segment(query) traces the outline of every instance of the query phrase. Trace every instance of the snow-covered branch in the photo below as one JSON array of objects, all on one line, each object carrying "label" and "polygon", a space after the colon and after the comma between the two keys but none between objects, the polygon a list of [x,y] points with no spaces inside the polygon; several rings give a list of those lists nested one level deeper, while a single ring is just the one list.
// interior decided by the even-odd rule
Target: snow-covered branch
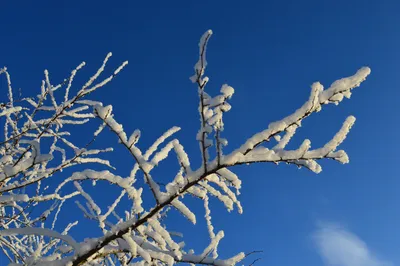
[{"label": "snow-covered branch", "polygon": [[[345,98],[349,98],[353,89],[359,86],[371,72],[366,66],[350,77],[339,79],[326,89],[318,81],[312,85],[309,98],[301,107],[283,119],[269,124],[267,128],[245,140],[235,149],[227,149],[228,142],[224,135],[224,114],[231,109],[230,100],[236,90],[224,83],[215,97],[206,90],[209,78],[205,76],[207,63],[206,56],[207,46],[213,31],[207,31],[201,38],[199,44],[199,56],[191,81],[196,83],[199,97],[198,109],[200,118],[200,128],[196,137],[200,147],[201,164],[195,167],[181,142],[175,137],[180,128],[173,127],[165,132],[147,149],[141,148],[141,130],[135,130],[129,135],[121,123],[117,122],[112,106],[88,98],[91,93],[109,83],[128,63],[123,63],[108,77],[100,79],[112,54],[107,55],[101,66],[89,80],[74,93],[73,80],[85,64],[81,64],[72,71],[69,77],[57,85],[53,85],[48,70],[42,83],[40,94],[32,98],[15,99],[8,70],[3,68],[0,73],[6,75],[8,102],[0,104],[0,119],[4,120],[4,139],[0,143],[0,246],[12,265],[66,265],[70,266],[87,265],[173,265],[179,263],[222,266],[236,265],[247,257],[241,252],[229,259],[220,259],[218,253],[225,234],[222,230],[217,231],[212,222],[211,196],[218,200],[230,211],[236,209],[240,213],[244,212],[239,198],[242,181],[233,171],[236,165],[260,163],[285,163],[306,168],[318,174],[322,169],[320,163],[321,159],[332,159],[341,163],[349,163],[349,158],[345,151],[338,149],[348,134],[355,121],[353,115],[348,117],[336,134],[321,147],[311,149],[311,140],[305,139],[296,149],[287,149],[288,144],[302,125],[303,120],[330,103],[338,104]],[[168,212],[176,210],[194,224],[199,220],[198,214],[185,200],[185,196],[193,196],[203,201],[208,234],[211,242],[198,253],[186,248],[183,237],[168,221]],[[95,223],[100,236],[77,243],[70,232],[78,223],[73,221],[57,234],[56,223],[64,205],[75,198],[74,208],[80,210],[87,223]],[[112,148],[100,149],[92,148],[97,138],[106,129],[115,135],[114,144],[119,143],[134,160],[129,173],[117,173],[111,162],[101,157],[104,152],[113,152]],[[70,137],[76,127],[84,127],[90,121],[100,123],[98,129],[89,136],[84,145],[73,144]],[[53,186],[46,184],[49,179],[65,169],[81,164],[99,164],[108,169],[79,169]],[[105,183],[113,187],[112,200],[108,206],[100,205],[92,188]],[[176,172],[157,175],[153,169],[172,154],[176,160]],[[153,199],[144,198],[142,192],[147,189],[152,193]],[[145,188],[137,181],[142,176]],[[40,210],[39,215],[32,211],[34,207]]]}]

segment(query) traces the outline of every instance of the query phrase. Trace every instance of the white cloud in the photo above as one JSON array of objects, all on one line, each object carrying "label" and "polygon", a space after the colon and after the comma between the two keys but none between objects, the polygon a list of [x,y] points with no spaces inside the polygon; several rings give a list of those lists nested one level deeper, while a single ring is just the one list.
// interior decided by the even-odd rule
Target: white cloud
[{"label": "white cloud", "polygon": [[313,235],[313,239],[318,249],[318,251],[327,266],[392,266],[392,263],[378,259],[369,249],[365,242],[364,242],[354,234],[342,227],[335,224],[321,223]]}]

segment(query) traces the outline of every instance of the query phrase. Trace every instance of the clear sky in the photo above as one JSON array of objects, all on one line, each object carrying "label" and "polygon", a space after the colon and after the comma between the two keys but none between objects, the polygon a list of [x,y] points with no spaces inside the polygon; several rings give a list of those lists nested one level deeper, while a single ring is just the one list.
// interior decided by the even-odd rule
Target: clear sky
[{"label": "clear sky", "polygon": [[[197,42],[204,31],[211,28],[214,32],[208,52],[209,93],[217,92],[222,83],[230,84],[237,90],[231,102],[234,108],[225,116],[225,136],[230,142],[229,147],[234,148],[251,135],[299,107],[308,97],[311,83],[318,80],[327,87],[336,79],[354,74],[362,66],[370,66],[373,72],[352,97],[338,106],[328,106],[321,112],[306,120],[293,143],[293,147],[307,137],[316,148],[330,139],[348,115],[357,116],[357,122],[342,147],[350,154],[350,164],[343,165],[330,161],[322,162],[323,172],[318,174],[283,165],[261,165],[238,168],[244,183],[241,197],[244,214],[227,213],[221,204],[216,201],[212,210],[216,229],[225,229],[226,237],[220,245],[220,255],[227,257],[239,251],[263,250],[261,265],[299,266],[332,265],[355,266],[400,265],[400,208],[399,143],[400,51],[400,2],[395,0],[377,1],[349,0],[321,1],[106,1],[3,1],[0,8],[1,37],[0,46],[0,66],[7,66],[12,76],[14,87],[21,87],[24,95],[33,95],[38,92],[44,69],[49,69],[53,79],[62,79],[83,60],[88,64],[87,76],[100,64],[107,52],[113,52],[110,68],[125,60],[129,60],[129,65],[114,82],[94,95],[97,99],[114,106],[116,118],[132,130],[139,127],[143,132],[143,148],[174,124],[182,127],[179,137],[198,166],[199,152],[195,137],[198,128],[197,91],[189,80],[198,55]],[[203,221],[194,227],[182,218],[171,216],[171,223],[194,236],[187,244],[199,251],[208,241]],[[131,162],[127,154],[115,153],[114,160],[122,175],[127,175]],[[6,84],[3,80],[0,84],[1,91],[5,91]],[[77,229],[74,234],[86,233],[85,229]],[[109,144],[117,143],[112,139]]]}]

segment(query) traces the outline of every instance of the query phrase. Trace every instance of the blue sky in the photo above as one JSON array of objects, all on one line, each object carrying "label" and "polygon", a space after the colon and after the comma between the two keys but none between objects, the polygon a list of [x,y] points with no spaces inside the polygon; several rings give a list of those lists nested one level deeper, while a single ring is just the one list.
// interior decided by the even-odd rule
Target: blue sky
[{"label": "blue sky", "polygon": [[[89,75],[100,64],[107,52],[113,51],[110,69],[126,59],[130,64],[111,85],[95,94],[94,98],[114,106],[116,117],[130,129],[141,128],[144,147],[170,126],[181,125],[180,139],[195,162],[200,159],[195,136],[198,128],[197,91],[189,80],[198,55],[198,38],[210,27],[214,32],[208,51],[209,90],[217,92],[222,83],[230,84],[237,90],[231,102],[234,108],[225,117],[225,135],[233,148],[248,137],[299,107],[307,99],[311,83],[318,81],[327,86],[336,79],[353,74],[359,68],[366,65],[372,68],[372,74],[354,93],[352,98],[337,106],[329,106],[306,121],[294,141],[294,145],[309,137],[315,148],[330,139],[348,115],[357,116],[357,122],[342,147],[347,150],[352,163],[343,165],[328,161],[322,164],[324,171],[319,175],[287,166],[263,165],[237,168],[244,182],[241,198],[245,214],[227,213],[218,202],[213,207],[215,227],[224,229],[227,235],[220,248],[221,255],[229,256],[239,251],[263,250],[261,265],[333,265],[354,266],[399,265],[400,226],[400,196],[398,122],[400,89],[400,3],[394,0],[380,1],[164,1],[72,1],[7,1],[0,6],[0,22],[2,26],[0,48],[0,65],[7,66],[12,76],[14,87],[21,87],[25,96],[37,93],[45,69],[49,69],[53,79],[62,79],[84,59],[88,65],[85,75]],[[183,219],[171,216],[172,224],[181,226],[194,237],[188,244],[200,250],[207,240],[204,222],[194,227]],[[126,154],[117,153],[115,163],[122,174],[127,173],[130,161]],[[353,261],[352,251],[359,252],[360,261]],[[6,84],[2,81],[0,89],[4,91]],[[339,262],[331,259],[344,257]],[[347,249],[338,248],[347,243]]]}]

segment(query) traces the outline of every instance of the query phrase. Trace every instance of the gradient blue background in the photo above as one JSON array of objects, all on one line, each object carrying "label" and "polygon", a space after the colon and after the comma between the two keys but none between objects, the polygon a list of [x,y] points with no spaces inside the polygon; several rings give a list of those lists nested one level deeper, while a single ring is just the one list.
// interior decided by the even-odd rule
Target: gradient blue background
[{"label": "gradient blue background", "polygon": [[[157,1],[98,1],[8,1],[1,4],[0,11],[1,34],[0,49],[0,65],[9,67],[15,89],[21,87],[24,95],[33,95],[38,92],[44,69],[49,69],[53,80],[61,80],[84,59],[89,66],[80,74],[89,77],[110,50],[114,53],[109,65],[108,73],[123,60],[129,60],[129,65],[110,85],[94,94],[94,98],[113,105],[116,117],[129,130],[140,128],[143,134],[141,145],[145,148],[165,130],[174,125],[182,126],[179,138],[193,158],[193,165],[199,166],[199,153],[195,137],[198,127],[197,98],[196,87],[189,82],[198,54],[197,40],[205,30],[211,28],[214,32],[208,51],[208,75],[211,80],[208,89],[211,94],[218,91],[221,84],[228,83],[237,90],[232,100],[233,109],[225,116],[225,135],[230,142],[229,149],[236,147],[249,136],[296,109],[307,99],[312,82],[319,81],[327,87],[335,79],[350,75],[364,65],[371,67],[372,73],[368,80],[355,90],[351,100],[346,100],[339,106],[328,106],[321,112],[306,120],[293,143],[292,148],[306,137],[311,139],[314,148],[324,144],[340,127],[347,115],[355,115],[358,120],[342,147],[347,150],[352,163],[343,165],[329,161],[322,162],[323,172],[319,175],[290,166],[260,165],[236,169],[243,179],[242,202],[245,214],[227,213],[221,204],[216,202],[212,210],[216,229],[225,229],[226,236],[220,247],[220,254],[226,257],[241,251],[263,250],[261,265],[323,265],[310,237],[319,221],[332,221],[346,225],[380,255],[399,265],[400,227],[399,133],[400,59],[400,3],[395,1]],[[170,217],[171,225],[191,234],[188,245],[200,252],[208,240],[199,203],[194,203],[199,211],[199,225],[193,226],[175,214]],[[112,156],[120,174],[127,175],[132,163],[127,154],[119,151]],[[98,231],[89,232],[94,224],[80,226],[72,232],[76,235],[99,235]],[[7,84],[3,80],[0,84],[0,90],[4,92]],[[103,144],[115,145],[115,138],[111,138]],[[69,210],[81,215],[72,205]],[[97,191],[102,197],[107,191]]]}]

